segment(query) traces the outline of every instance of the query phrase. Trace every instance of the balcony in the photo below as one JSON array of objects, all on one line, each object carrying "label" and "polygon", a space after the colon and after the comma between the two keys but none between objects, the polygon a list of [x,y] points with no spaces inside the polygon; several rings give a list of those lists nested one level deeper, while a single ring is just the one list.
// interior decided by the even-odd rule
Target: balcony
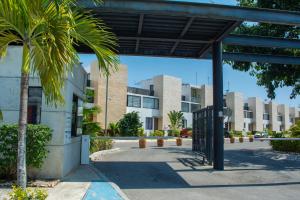
[{"label": "balcony", "polygon": [[191,100],[191,102],[198,103],[200,103],[200,97],[193,97],[192,95]]},{"label": "balcony", "polygon": [[127,92],[130,93],[149,96],[154,96],[154,91],[149,90],[140,88],[132,87],[127,87]]}]

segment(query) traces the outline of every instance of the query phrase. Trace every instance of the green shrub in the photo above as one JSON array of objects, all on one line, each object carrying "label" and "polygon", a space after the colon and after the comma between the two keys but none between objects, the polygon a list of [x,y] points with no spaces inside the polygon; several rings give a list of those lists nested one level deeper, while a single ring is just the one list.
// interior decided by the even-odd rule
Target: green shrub
[{"label": "green shrub", "polygon": [[288,140],[284,141],[280,141],[274,140],[270,142],[271,145],[273,149],[277,151],[290,152],[295,152],[300,153],[300,141],[290,141]]},{"label": "green shrub", "polygon": [[98,139],[94,138],[96,139],[91,138],[90,149],[90,153],[93,153],[99,151],[105,150],[112,149],[113,145],[113,141],[110,139]]},{"label": "green shrub", "polygon": [[145,136],[144,129],[145,128],[139,128],[138,133],[139,138],[140,137],[144,137]]},{"label": "green shrub", "polygon": [[158,137],[163,137],[164,136],[164,132],[160,130],[155,130],[153,136]]},{"label": "green shrub", "polygon": [[[17,159],[18,134],[18,125],[4,125],[0,127],[0,178],[15,178],[16,173]],[[27,166],[39,168],[42,166],[44,160],[47,156],[48,152],[46,148],[46,144],[50,141],[52,136],[52,132],[50,128],[44,125],[30,125],[30,123],[27,127],[26,148],[26,160]]]},{"label": "green shrub", "polygon": [[23,189],[19,187],[13,186],[12,190],[9,194],[9,199],[12,200],[45,200],[47,197],[48,196],[47,191],[40,189],[34,189],[36,190],[28,189],[28,188],[24,190]]},{"label": "green shrub", "polygon": [[[271,145],[274,150],[288,152],[295,152],[300,153],[300,141],[291,141],[287,140],[281,141],[274,140],[270,142]],[[289,131],[274,133],[273,132],[273,137],[276,138],[290,138],[288,137],[295,138],[300,138],[300,122],[299,120],[296,124],[291,127]]]},{"label": "green shrub", "polygon": [[294,125],[290,128],[291,136],[292,137],[296,138],[300,138],[300,120],[298,120],[295,125]]},{"label": "green shrub", "polygon": [[[180,135],[180,130],[172,130],[172,136],[177,137],[181,136]],[[187,132],[188,132],[187,128],[186,131]]]},{"label": "green shrub", "polygon": [[234,136],[237,137],[242,137],[243,136],[243,132],[241,131],[234,131]]},{"label": "green shrub", "polygon": [[119,132],[119,127],[118,123],[109,123],[108,128],[108,129],[109,136],[116,137],[114,136],[118,136],[120,131]]},{"label": "green shrub", "polygon": [[234,138],[235,134],[234,136],[234,131],[231,130],[229,133],[229,138]]},{"label": "green shrub", "polygon": [[140,118],[137,112],[132,112],[124,115],[122,119],[118,122],[120,131],[120,134],[123,136],[138,136],[139,132],[139,128],[143,127],[142,126],[142,123],[140,122]]}]

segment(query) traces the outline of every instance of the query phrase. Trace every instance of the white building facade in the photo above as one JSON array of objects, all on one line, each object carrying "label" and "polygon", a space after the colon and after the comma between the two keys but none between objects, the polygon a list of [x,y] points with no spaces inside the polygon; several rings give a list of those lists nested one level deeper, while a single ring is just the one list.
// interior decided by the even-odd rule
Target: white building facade
[{"label": "white building facade", "polygon": [[[52,105],[47,104],[42,89],[39,77],[33,74],[30,75],[29,85],[28,114],[28,123],[33,124],[41,124],[49,126],[53,131],[51,140],[47,147],[49,153],[41,169],[30,169],[28,174],[32,177],[55,178],[62,178],[74,169],[79,166],[81,155],[81,135],[82,105],[87,77],[87,74],[81,65],[74,66],[73,72],[69,74],[65,81],[65,85],[62,90],[65,100],[65,104],[56,107]],[[7,57],[0,59],[0,95],[0,109],[2,110],[4,119],[2,123],[14,124],[18,123],[19,112],[20,82],[22,55],[22,47],[17,46],[13,46],[8,48]]]}]

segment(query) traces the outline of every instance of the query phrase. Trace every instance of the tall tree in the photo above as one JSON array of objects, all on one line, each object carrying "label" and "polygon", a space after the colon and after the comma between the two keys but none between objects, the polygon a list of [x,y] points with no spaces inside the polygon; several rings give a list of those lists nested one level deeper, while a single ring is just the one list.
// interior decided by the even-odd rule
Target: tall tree
[{"label": "tall tree", "polygon": [[0,0],[0,56],[4,56],[9,44],[18,44],[23,46],[22,64],[21,71],[20,98],[19,126],[18,147],[17,176],[17,184],[25,189],[27,180],[26,171],[26,137],[27,115],[28,93],[29,74],[32,73],[39,75],[41,84],[47,101],[56,104],[65,102],[61,92],[66,75],[72,70],[72,65],[78,62],[78,56],[74,46],[82,43],[92,49],[98,58],[99,65],[105,73],[109,73],[110,69],[118,64],[118,58],[114,50],[117,44],[115,35],[109,32],[104,23],[92,17],[89,13],[79,10],[76,6],[76,0]]},{"label": "tall tree", "polygon": [[[257,78],[257,84],[266,88],[269,98],[274,99],[276,95],[275,90],[280,87],[288,86],[292,87],[292,92],[289,98],[294,98],[300,94],[300,65],[287,65],[264,63],[231,62],[229,62],[233,67],[235,69],[242,71],[246,71]],[[299,39],[300,29],[299,27],[283,25],[278,25],[262,23],[243,23],[240,27],[235,30],[235,34],[241,34],[263,36],[284,38],[295,39]],[[238,0],[238,4],[242,6],[275,9],[296,11],[300,11],[300,0]],[[300,56],[300,50],[292,49],[266,48],[239,46],[226,46],[225,50],[230,52],[253,53],[293,56]]]}]

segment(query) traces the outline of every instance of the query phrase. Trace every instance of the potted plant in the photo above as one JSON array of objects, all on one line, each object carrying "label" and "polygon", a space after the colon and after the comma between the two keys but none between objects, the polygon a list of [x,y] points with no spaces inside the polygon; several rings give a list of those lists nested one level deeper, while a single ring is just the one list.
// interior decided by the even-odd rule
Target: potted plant
[{"label": "potted plant", "polygon": [[143,137],[139,139],[139,148],[146,148],[146,139]]},{"label": "potted plant", "polygon": [[254,138],[251,134],[249,137],[249,142],[253,142],[254,140]]},{"label": "potted plant", "polygon": [[235,138],[233,132],[232,131],[229,133],[230,143],[234,143],[235,142]]},{"label": "potted plant", "polygon": [[244,140],[243,136],[239,136],[239,142],[242,143],[244,142]]},{"label": "potted plant", "polygon": [[144,138],[145,134],[144,135],[144,130],[145,129],[141,128],[139,129],[139,133],[138,133],[140,138],[139,141],[139,148],[146,148],[146,139]]},{"label": "potted plant", "polygon": [[173,136],[176,137],[176,145],[178,146],[182,146],[182,142],[181,133],[179,130],[173,130]]},{"label": "potted plant", "polygon": [[163,147],[164,145],[164,139],[162,138],[164,135],[163,131],[155,130],[154,132],[154,136],[158,137],[157,138],[157,146],[159,147]]}]

